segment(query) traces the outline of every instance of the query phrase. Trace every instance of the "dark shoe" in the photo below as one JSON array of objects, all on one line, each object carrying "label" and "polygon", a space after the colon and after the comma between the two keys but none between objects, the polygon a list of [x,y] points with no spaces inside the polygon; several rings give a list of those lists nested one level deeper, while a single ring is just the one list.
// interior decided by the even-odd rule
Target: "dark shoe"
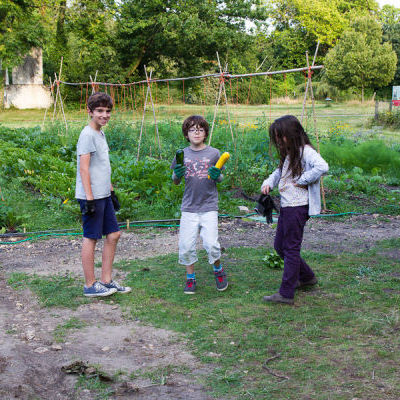
[{"label": "dark shoe", "polygon": [[188,279],[186,283],[186,285],[184,289],[184,293],[187,294],[195,294],[196,286],[196,280],[194,279]]},{"label": "dark shoe", "polygon": [[228,286],[228,282],[227,280],[225,271],[222,269],[218,272],[214,272],[215,276],[217,289],[218,291],[222,291],[226,290]]},{"label": "dark shoe", "polygon": [[292,305],[294,304],[294,299],[284,297],[279,293],[274,293],[273,295],[269,296],[264,296],[262,301],[267,302],[280,303]]},{"label": "dark shoe", "polygon": [[316,285],[318,282],[317,278],[314,276],[313,278],[307,281],[302,281],[300,280],[297,282],[296,289],[298,289],[310,287]]}]

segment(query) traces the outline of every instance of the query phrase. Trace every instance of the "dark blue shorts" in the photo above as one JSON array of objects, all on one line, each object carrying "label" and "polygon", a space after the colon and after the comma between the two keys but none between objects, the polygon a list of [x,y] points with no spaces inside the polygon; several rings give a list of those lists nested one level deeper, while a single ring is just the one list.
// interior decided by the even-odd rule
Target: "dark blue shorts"
[{"label": "dark blue shorts", "polygon": [[[85,238],[96,239],[101,239],[103,235],[107,235],[114,232],[118,232],[120,230],[117,221],[113,204],[112,204],[111,196],[109,197],[95,200],[95,214],[91,216],[82,215],[83,235]],[[81,212],[85,206],[86,200],[77,199],[80,205]]]}]

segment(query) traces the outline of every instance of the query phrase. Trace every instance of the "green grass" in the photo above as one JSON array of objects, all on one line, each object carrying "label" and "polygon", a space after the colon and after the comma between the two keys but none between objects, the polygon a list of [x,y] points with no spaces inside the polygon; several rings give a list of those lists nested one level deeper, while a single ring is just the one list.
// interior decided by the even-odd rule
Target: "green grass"
[{"label": "green grass", "polygon": [[[196,270],[198,289],[195,297],[183,294],[184,270],[177,263],[176,254],[119,264],[128,274],[125,284],[132,286],[133,295],[113,297],[132,316],[157,327],[169,329],[183,334],[189,342],[188,348],[203,362],[213,364],[209,376],[200,379],[217,398],[225,397],[239,399],[289,399],[310,398],[318,400],[330,399],[367,398],[394,399],[400,396],[397,372],[397,356],[399,349],[400,316],[399,311],[400,299],[398,263],[376,254],[385,246],[384,242],[371,251],[361,254],[326,255],[307,251],[304,255],[319,277],[319,285],[311,290],[297,292],[294,306],[262,304],[262,296],[273,293],[279,287],[282,270],[267,268],[263,259],[269,249],[230,248],[223,257],[229,276],[230,286],[226,292],[217,292],[211,269],[203,252]],[[15,273],[9,282],[15,286],[26,284],[37,293],[44,306],[75,306],[70,296],[78,303],[86,301],[80,294],[80,284],[66,276],[55,278],[29,278]],[[156,370],[145,372],[152,381],[159,382],[172,371]],[[46,298],[57,298],[49,303]]]},{"label": "green grass", "polygon": [[90,301],[82,295],[82,283],[80,279],[74,277],[69,274],[49,276],[44,277],[36,275],[31,275],[23,273],[12,273],[8,280],[8,284],[17,289],[28,287],[34,292],[36,293],[41,304],[46,307],[66,307],[76,309],[79,305],[84,304]]},{"label": "green grass", "polygon": [[[221,293],[216,292],[210,267],[203,256],[196,271],[198,282],[198,293],[191,298],[182,293],[184,271],[178,266],[174,255],[127,263],[125,269],[131,272],[126,283],[133,287],[135,297],[119,299],[122,305],[131,311],[131,315],[156,326],[175,330],[187,336],[195,353],[203,362],[217,363],[217,367],[206,381],[216,397],[227,395],[236,398],[250,398],[289,399],[307,398],[318,399],[338,399],[352,397],[373,397],[378,389],[383,399],[400,393],[396,385],[395,353],[399,345],[398,332],[400,328],[398,308],[400,300],[399,292],[388,296],[384,289],[398,288],[399,278],[393,275],[397,264],[372,254],[356,255],[349,254],[334,256],[306,252],[306,256],[322,281],[316,290],[299,292],[296,297],[296,307],[261,304],[261,297],[278,289],[282,271],[267,268],[262,261],[266,251],[262,249],[230,249],[225,257],[231,286],[227,292]],[[265,367],[277,375],[290,377],[286,379],[272,375]],[[383,386],[388,392],[387,396],[380,390]],[[276,357],[265,365],[266,360]]]},{"label": "green grass", "polygon": [[62,324],[59,324],[54,331],[53,334],[55,341],[59,343],[64,342],[66,337],[68,333],[68,331],[75,329],[80,329],[86,326],[86,323],[75,317],[71,317],[69,320]]},{"label": "green grass", "polygon": [[[346,125],[352,129],[358,130],[367,126],[367,122],[374,114],[374,103],[370,101],[362,103],[355,101],[340,103],[333,103],[328,108],[324,102],[316,102],[317,127],[321,133],[337,123]],[[259,120],[269,121],[285,114],[293,114],[300,117],[302,113],[302,98],[297,101],[292,101],[288,104],[263,104],[257,105],[233,104],[229,105],[231,121],[238,124],[240,128],[257,124]],[[177,103],[169,105],[165,104],[156,104],[156,116],[158,121],[175,120],[181,121],[187,116],[193,114],[214,115],[214,107],[209,105],[205,107],[200,105],[193,105]],[[25,127],[42,126],[46,110],[23,110],[12,109],[0,111],[0,124],[10,127]],[[72,128],[81,127],[87,123],[87,115],[83,110],[79,111],[75,107],[71,107],[65,106],[68,125]],[[117,109],[113,114],[113,119],[135,123],[141,122],[142,116],[142,110],[133,111],[125,111]],[[307,104],[307,108],[304,118],[304,124],[309,130],[313,129],[313,120],[311,104]],[[217,124],[226,124],[228,119],[226,108],[223,104],[219,108],[217,119]],[[378,134],[389,138],[397,133],[390,129],[379,129]],[[150,122],[154,121],[151,106],[147,110],[145,121]],[[51,122],[53,117],[53,110],[49,109],[46,115],[45,123]],[[57,113],[55,120],[63,122],[62,114]]]}]

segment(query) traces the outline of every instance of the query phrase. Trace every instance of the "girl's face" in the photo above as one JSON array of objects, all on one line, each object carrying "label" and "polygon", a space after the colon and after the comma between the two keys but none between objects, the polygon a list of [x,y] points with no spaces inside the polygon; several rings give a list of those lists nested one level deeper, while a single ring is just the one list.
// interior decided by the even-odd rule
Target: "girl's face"
[{"label": "girl's face", "polygon": [[287,140],[285,136],[284,135],[281,139],[276,133],[275,136],[275,142],[276,142],[279,149],[280,150],[281,150],[285,149],[287,142]]}]

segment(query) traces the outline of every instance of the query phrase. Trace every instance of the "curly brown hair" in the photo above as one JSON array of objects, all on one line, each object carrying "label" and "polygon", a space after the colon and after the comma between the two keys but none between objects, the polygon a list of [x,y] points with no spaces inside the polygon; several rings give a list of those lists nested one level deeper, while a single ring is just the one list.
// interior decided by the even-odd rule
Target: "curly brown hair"
[{"label": "curly brown hair", "polygon": [[205,132],[205,136],[204,141],[207,139],[209,132],[209,125],[207,121],[201,116],[197,115],[193,115],[185,119],[182,125],[182,132],[187,141],[189,141],[188,134],[189,129],[193,127],[202,128],[203,128]]},{"label": "curly brown hair", "polygon": [[112,109],[113,107],[113,101],[111,97],[107,94],[103,92],[96,92],[89,97],[87,105],[88,109],[93,112],[97,107],[106,107]]}]

